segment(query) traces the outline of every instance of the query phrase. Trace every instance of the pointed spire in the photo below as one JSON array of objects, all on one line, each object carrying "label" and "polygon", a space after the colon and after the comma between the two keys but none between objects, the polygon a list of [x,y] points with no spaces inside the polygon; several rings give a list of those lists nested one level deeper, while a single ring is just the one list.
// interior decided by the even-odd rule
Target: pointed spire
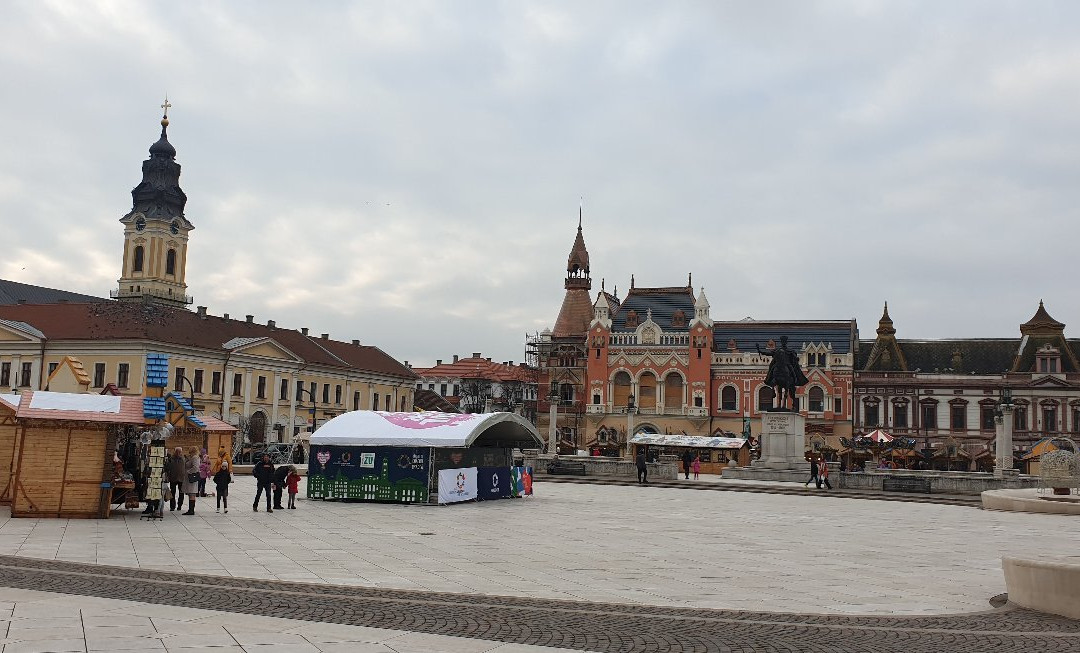
[{"label": "pointed spire", "polygon": [[896,332],[893,326],[893,322],[890,317],[888,311],[887,300],[884,305],[883,314],[879,321],[879,325],[877,331],[878,336],[894,336]]},{"label": "pointed spire", "polygon": [[631,290],[633,290],[635,287],[635,281],[634,274],[632,273],[630,285]]},{"label": "pointed spire", "polygon": [[703,285],[699,294],[695,300],[695,313],[694,318],[690,325],[692,327],[698,324],[711,328],[713,324],[710,314],[710,305],[705,293]]},{"label": "pointed spire", "polygon": [[1054,335],[1063,334],[1065,324],[1058,321],[1051,317],[1045,308],[1042,300],[1040,300],[1038,308],[1034,316],[1025,323],[1020,326],[1021,335]]},{"label": "pointed spire", "polygon": [[[142,167],[143,177],[142,182],[132,190],[133,204],[132,212],[140,212],[147,218],[170,220],[177,218],[183,219],[187,197],[179,186],[180,166],[175,160],[176,150],[168,140],[167,129],[169,122],[167,111],[172,106],[167,99],[161,106],[164,111],[160,122],[161,128],[160,139],[149,148],[150,158],[144,162]],[[185,225],[190,228],[190,223],[185,220]]]},{"label": "pointed spire", "polygon": [[579,206],[579,223],[575,239],[570,253],[568,257],[567,272],[564,288],[580,288],[591,289],[590,266],[589,254],[584,242],[581,218],[581,210]]}]

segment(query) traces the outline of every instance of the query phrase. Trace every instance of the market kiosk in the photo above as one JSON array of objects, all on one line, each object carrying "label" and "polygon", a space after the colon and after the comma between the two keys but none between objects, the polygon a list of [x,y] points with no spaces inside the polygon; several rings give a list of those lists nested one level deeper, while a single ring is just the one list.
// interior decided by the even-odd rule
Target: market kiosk
[{"label": "market kiosk", "polygon": [[15,443],[17,430],[16,413],[19,402],[19,396],[12,394],[0,394],[0,487],[0,504],[5,505],[10,504],[14,473],[14,461]]},{"label": "market kiosk", "polygon": [[648,459],[660,456],[672,456],[680,460],[686,451],[690,451],[692,456],[700,456],[702,473],[711,474],[719,474],[734,461],[736,466],[748,466],[750,462],[750,450],[748,440],[738,437],[701,436],[674,434],[637,433],[629,441],[635,457],[640,449],[646,450]]},{"label": "market kiosk", "polygon": [[403,412],[353,411],[334,418],[320,426],[311,436],[306,495],[311,498],[410,503],[423,503],[436,499],[439,503],[506,498],[531,494],[531,471],[515,464],[513,450],[542,446],[540,435],[530,422],[513,413],[459,414],[436,412]]}]

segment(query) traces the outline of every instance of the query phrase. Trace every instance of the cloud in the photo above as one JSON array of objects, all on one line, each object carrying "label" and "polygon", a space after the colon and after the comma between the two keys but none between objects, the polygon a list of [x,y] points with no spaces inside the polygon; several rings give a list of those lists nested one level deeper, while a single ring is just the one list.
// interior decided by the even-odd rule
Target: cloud
[{"label": "cloud", "polygon": [[245,315],[377,345],[416,364],[479,350],[499,360],[522,360],[524,334],[553,324],[562,298],[565,259],[574,238],[578,197],[585,196],[585,234],[595,279],[625,294],[632,272],[639,285],[681,285],[690,271],[709,294],[714,318],[857,318],[868,336],[887,298],[901,337],[1014,336],[1042,297],[1055,318],[1076,325],[1080,315],[1067,266],[1080,233],[1077,190],[1077,12],[1071,4],[789,3],[366,3],[362,4],[45,2],[7,4],[0,22],[0,79],[10,100],[0,107],[0,216],[5,245],[0,276],[104,296],[120,274],[121,228],[147,147],[157,138],[158,106],[167,90],[174,105],[169,135],[178,152],[193,231],[188,266],[189,293],[213,312]]}]

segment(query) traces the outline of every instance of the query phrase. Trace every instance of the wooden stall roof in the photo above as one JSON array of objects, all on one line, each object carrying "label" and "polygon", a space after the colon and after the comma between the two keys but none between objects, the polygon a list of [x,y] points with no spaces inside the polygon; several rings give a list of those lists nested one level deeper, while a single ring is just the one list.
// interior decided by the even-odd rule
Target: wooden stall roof
[{"label": "wooden stall roof", "polygon": [[74,408],[58,409],[34,406],[34,395],[66,395],[70,397],[103,397],[99,395],[67,395],[67,393],[51,393],[43,391],[27,391],[20,394],[20,402],[15,416],[20,419],[72,421],[83,422],[98,422],[118,424],[130,424],[141,425],[146,423],[143,413],[142,397],[120,396],[112,399],[119,399],[119,408],[115,411],[105,411]]},{"label": "wooden stall roof", "polygon": [[200,416],[199,419],[206,424],[204,430],[208,432],[221,433],[235,432],[237,429],[235,426],[216,418],[208,416]]},{"label": "wooden stall roof", "polygon": [[0,410],[6,410],[13,412],[17,410],[19,402],[19,395],[0,394]]}]

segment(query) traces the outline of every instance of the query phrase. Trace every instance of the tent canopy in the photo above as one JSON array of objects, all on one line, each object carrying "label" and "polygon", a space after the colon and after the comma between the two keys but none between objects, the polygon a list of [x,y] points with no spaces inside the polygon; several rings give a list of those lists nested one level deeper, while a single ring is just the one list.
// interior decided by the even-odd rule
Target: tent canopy
[{"label": "tent canopy", "polygon": [[310,437],[310,445],[430,447],[503,447],[536,448],[542,446],[540,434],[532,424],[516,414],[505,412],[478,414],[459,414],[436,412],[407,412],[353,411],[338,416],[321,425]]},{"label": "tent canopy", "polygon": [[643,444],[660,446],[684,447],[718,449],[739,449],[747,444],[747,440],[740,438],[705,436],[695,436],[679,434],[670,434],[638,433],[628,441],[632,444]]},{"label": "tent canopy", "polygon": [[884,443],[892,441],[895,438],[886,432],[880,429],[877,429],[863,436],[877,443]]}]

